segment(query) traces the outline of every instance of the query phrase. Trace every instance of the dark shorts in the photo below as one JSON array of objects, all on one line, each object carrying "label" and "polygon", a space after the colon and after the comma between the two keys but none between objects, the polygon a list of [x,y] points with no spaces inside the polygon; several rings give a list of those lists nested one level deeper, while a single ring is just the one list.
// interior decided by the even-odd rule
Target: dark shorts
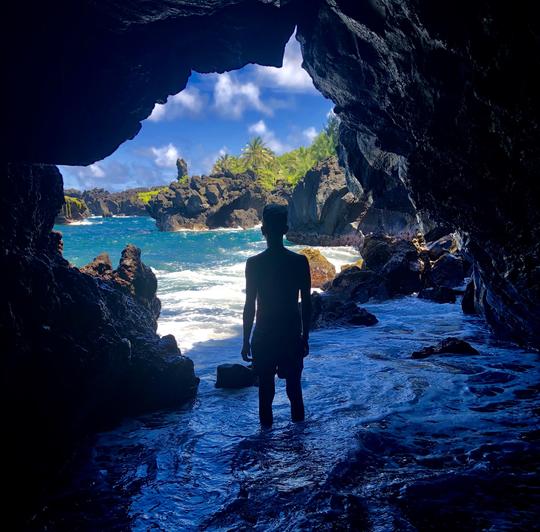
[{"label": "dark shorts", "polygon": [[275,335],[264,335],[255,333],[251,343],[254,370],[257,375],[274,375],[277,373],[278,377],[282,379],[300,374],[303,369],[303,341],[300,335],[294,335],[283,337],[278,337]]}]

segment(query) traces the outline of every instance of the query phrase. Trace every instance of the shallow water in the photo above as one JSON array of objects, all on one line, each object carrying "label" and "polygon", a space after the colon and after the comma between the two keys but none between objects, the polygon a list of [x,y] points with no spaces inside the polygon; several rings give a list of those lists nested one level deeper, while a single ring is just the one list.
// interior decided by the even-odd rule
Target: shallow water
[{"label": "shallow water", "polygon": [[[193,359],[201,382],[196,401],[176,411],[160,412],[127,421],[117,429],[97,435],[67,472],[63,487],[53,492],[34,524],[41,528],[144,530],[248,529],[263,530],[334,529],[382,530],[531,529],[537,528],[539,444],[538,355],[495,341],[480,319],[463,316],[459,304],[437,304],[410,297],[365,306],[380,319],[376,326],[313,332],[303,380],[307,419],[303,424],[291,424],[282,381],[277,388],[273,429],[260,430],[257,419],[257,389],[223,390],[214,388],[216,365],[225,362],[239,362],[243,260],[264,246],[257,231],[157,234],[149,219],[133,219],[92,220],[90,225],[63,228],[66,257],[81,265],[104,248],[117,253],[130,240],[143,248],[143,259],[157,271],[163,308],[160,333],[174,332],[184,352]],[[410,352],[450,335],[466,339],[482,353],[478,356],[448,355],[412,361]],[[355,258],[351,250],[330,249],[325,252],[339,265]]]}]

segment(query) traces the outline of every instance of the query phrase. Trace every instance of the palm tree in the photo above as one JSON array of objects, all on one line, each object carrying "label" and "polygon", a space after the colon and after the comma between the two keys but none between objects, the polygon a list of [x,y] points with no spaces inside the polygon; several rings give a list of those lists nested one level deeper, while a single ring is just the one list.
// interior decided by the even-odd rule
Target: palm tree
[{"label": "palm tree", "polygon": [[212,173],[225,173],[231,171],[232,161],[233,158],[228,154],[223,154],[217,159],[212,168]]},{"label": "palm tree", "polygon": [[274,163],[275,157],[274,153],[266,145],[261,137],[257,136],[250,140],[242,151],[241,160],[248,169],[255,171],[264,168],[269,168]]}]

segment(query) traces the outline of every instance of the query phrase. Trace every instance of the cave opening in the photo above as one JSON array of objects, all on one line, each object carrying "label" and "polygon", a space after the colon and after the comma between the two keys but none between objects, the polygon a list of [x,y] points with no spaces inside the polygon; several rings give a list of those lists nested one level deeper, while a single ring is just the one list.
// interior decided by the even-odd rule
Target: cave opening
[{"label": "cave opening", "polygon": [[[423,530],[443,521],[451,528],[535,527],[538,460],[537,432],[540,311],[538,300],[539,222],[538,129],[538,34],[531,6],[513,11],[497,3],[436,5],[430,2],[320,0],[187,2],[176,3],[90,2],[9,8],[8,100],[25,104],[6,106],[5,191],[0,217],[2,245],[1,268],[8,275],[1,311],[5,405],[15,405],[6,412],[9,501],[16,518],[30,514],[33,528],[78,527],[81,516],[97,528],[142,528],[158,525],[167,529],[277,527],[386,529],[403,525]],[[340,121],[338,151],[341,174],[334,168],[312,173],[301,192],[320,192],[320,183],[335,180],[340,192],[321,195],[324,206],[289,235],[293,242],[330,245],[338,227],[339,243],[361,247],[363,260],[347,266],[313,300],[318,319],[306,368],[305,392],[309,413],[305,426],[287,424],[288,406],[283,397],[276,399],[277,424],[271,432],[257,431],[252,388],[214,390],[215,368],[235,349],[227,337],[199,343],[197,367],[180,353],[175,336],[155,334],[160,312],[155,277],[143,259],[157,250],[126,248],[116,269],[105,256],[81,271],[68,264],[71,243],[50,230],[63,203],[62,177],[55,165],[87,165],[97,179],[105,169],[99,162],[139,131],[140,123],[158,106],[154,119],[167,114],[166,96],[182,94],[191,71],[223,74],[248,64],[279,67],[293,28],[302,48],[304,66],[318,91],[333,102]],[[203,246],[230,258],[220,231],[206,231]],[[256,249],[249,230],[229,233],[236,250]],[[176,153],[165,141],[147,153],[168,166]],[[239,266],[209,263],[211,274],[242,277]],[[68,467],[60,468],[87,435],[100,431]],[[275,130],[264,116],[250,123],[261,133]],[[181,234],[185,252],[202,247]],[[174,301],[164,298],[162,317],[175,310]],[[311,212],[298,193],[298,217]],[[194,101],[193,89],[176,100],[176,105]],[[73,201],[64,214],[73,214],[79,205]],[[231,212],[212,218],[218,226]],[[164,277],[160,285],[184,280]]]}]

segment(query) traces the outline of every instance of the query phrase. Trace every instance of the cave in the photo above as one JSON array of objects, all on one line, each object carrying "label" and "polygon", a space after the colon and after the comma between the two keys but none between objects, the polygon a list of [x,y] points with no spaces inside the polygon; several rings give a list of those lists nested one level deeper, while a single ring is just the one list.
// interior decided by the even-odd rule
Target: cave
[{"label": "cave", "polygon": [[[185,89],[191,70],[202,73],[230,71],[250,63],[280,67],[286,42],[295,30],[304,58],[303,66],[320,92],[333,101],[340,120],[339,160],[346,172],[349,191],[358,195],[369,193],[375,202],[387,202],[389,188],[403,187],[424,223],[450,227],[458,232],[473,265],[474,305],[496,337],[536,351],[540,347],[539,146],[539,27],[531,4],[515,7],[491,1],[442,3],[389,0],[214,0],[206,2],[129,2],[115,1],[12,4],[7,11],[7,135],[3,148],[4,190],[1,216],[2,270],[8,281],[2,298],[3,394],[8,432],[5,455],[15,466],[9,468],[10,502],[25,515],[33,509],[45,481],[64,464],[71,449],[88,433],[112,425],[124,416],[183,404],[194,397],[198,383],[190,360],[179,355],[174,339],[160,338],[154,333],[159,303],[137,251],[128,248],[115,274],[131,294],[111,293],[97,281],[69,267],[61,253],[59,236],[51,230],[63,200],[62,178],[55,165],[89,165],[109,155],[123,142],[134,137],[156,104]],[[141,398],[141,386],[150,391]]]}]

